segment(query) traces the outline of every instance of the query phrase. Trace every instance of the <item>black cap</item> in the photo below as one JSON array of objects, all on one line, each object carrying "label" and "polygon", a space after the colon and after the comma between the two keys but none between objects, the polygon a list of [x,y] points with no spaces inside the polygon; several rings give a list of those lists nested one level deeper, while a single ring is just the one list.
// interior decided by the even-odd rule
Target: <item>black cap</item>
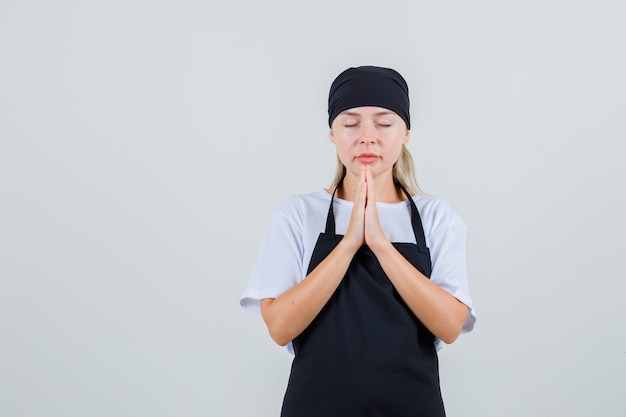
[{"label": "black cap", "polygon": [[408,85],[402,76],[396,71],[392,69],[373,66],[363,66],[350,68],[342,72],[333,82],[330,89],[328,104],[329,127],[337,115],[346,110],[357,107],[370,106],[382,107],[394,112],[404,120],[408,129],[410,129],[410,122]]}]

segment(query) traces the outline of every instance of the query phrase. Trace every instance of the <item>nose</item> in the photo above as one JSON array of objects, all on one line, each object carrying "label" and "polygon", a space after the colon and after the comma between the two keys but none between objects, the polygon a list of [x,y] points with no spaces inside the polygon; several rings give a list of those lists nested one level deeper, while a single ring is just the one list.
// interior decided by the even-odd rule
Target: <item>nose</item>
[{"label": "nose", "polygon": [[372,144],[375,142],[376,138],[376,130],[372,124],[370,123],[363,123],[362,126],[360,134],[360,143],[365,144]]}]

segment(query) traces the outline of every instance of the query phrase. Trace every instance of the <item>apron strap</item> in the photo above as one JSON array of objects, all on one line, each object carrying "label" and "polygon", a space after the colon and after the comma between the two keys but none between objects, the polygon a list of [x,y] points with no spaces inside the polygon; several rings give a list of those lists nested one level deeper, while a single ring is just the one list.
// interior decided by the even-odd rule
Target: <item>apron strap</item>
[{"label": "apron strap", "polygon": [[419,212],[412,197],[407,190],[398,180],[394,178],[394,183],[401,188],[401,189],[407,197],[410,203],[411,209],[411,221],[414,234],[418,247],[424,252],[427,248],[424,231]]},{"label": "apron strap", "polygon": [[335,220],[333,208],[335,195],[340,185],[341,186],[346,175],[346,170],[344,166],[343,174],[341,178],[335,188],[332,194],[328,212],[327,217],[325,233],[325,239],[335,239],[336,237],[335,224]]}]

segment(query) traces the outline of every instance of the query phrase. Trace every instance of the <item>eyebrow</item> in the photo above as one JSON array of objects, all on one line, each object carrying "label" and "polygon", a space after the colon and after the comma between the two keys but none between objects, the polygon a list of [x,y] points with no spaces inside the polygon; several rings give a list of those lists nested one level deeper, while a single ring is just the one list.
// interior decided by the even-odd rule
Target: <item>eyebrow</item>
[{"label": "eyebrow", "polygon": [[[381,111],[374,114],[374,116],[380,116],[385,115],[394,114],[394,112],[389,110],[383,110],[385,111]],[[350,116],[361,116],[361,114],[357,112],[343,111],[345,112],[343,112],[339,114]]]}]

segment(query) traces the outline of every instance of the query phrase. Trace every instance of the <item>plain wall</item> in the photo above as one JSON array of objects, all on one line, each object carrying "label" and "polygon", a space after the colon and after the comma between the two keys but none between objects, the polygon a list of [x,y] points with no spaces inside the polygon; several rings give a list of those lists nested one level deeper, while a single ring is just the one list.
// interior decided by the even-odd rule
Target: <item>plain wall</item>
[{"label": "plain wall", "polygon": [[467,223],[470,285],[479,317],[476,330],[440,352],[442,388],[449,416],[624,416],[626,379],[625,226],[626,46],[623,2],[605,0],[557,1],[323,1],[313,2],[263,1],[0,1],[0,415],[8,417],[61,416],[278,416],[292,357],[271,341],[260,318],[240,309],[238,302],[273,208],[285,197],[329,185],[336,160],[328,136],[326,105],[328,88],[336,75],[348,66],[377,65],[397,68],[410,84],[413,124],[411,146],[423,190],[449,200]]}]

